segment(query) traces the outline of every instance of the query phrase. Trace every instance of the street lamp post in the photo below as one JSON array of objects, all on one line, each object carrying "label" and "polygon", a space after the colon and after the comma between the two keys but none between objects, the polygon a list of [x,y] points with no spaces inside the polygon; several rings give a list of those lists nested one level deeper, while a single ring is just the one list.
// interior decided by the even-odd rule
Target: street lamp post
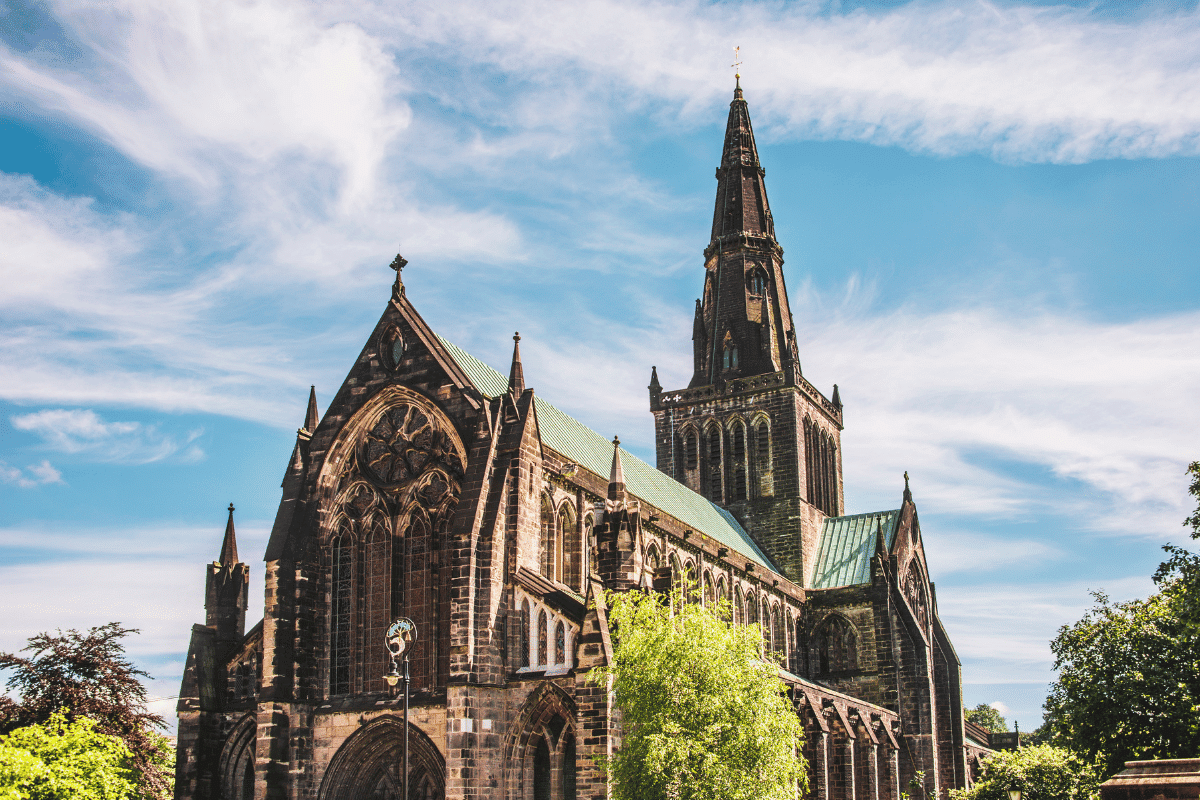
[{"label": "street lamp post", "polygon": [[[410,647],[417,637],[416,627],[412,620],[407,618],[398,618],[389,627],[385,635],[385,643],[391,655],[391,670],[383,677],[390,687],[395,687],[399,681],[403,679],[403,761],[402,784],[403,799],[407,800],[409,796],[409,698],[410,683],[409,654]],[[398,670],[397,659],[403,653],[403,673]]]}]

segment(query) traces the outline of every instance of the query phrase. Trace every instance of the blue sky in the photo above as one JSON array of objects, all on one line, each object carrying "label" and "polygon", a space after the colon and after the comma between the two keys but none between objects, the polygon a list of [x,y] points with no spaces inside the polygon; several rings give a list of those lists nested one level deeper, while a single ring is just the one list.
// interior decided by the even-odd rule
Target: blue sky
[{"label": "blue sky", "polygon": [[252,607],[261,608],[261,553],[310,383],[324,409],[387,301],[393,255],[405,254],[408,294],[436,330],[495,366],[506,366],[513,330],[521,330],[527,382],[561,407],[648,457],[652,425],[645,388],[653,363],[668,390],[687,383],[693,301],[699,291],[736,44],[781,245],[806,376],[827,393],[836,381],[845,404],[844,463],[848,512],[896,507],[905,469],[911,474],[941,609],[963,663],[967,704],[1002,702],[1027,730],[1039,724],[1055,629],[1080,617],[1094,588],[1120,599],[1146,595],[1164,541],[1182,542],[1187,462],[1200,457],[1194,400],[1200,395],[1200,18],[1195,3],[879,3],[527,2],[408,4],[353,2],[0,2],[0,574],[0,648],[13,649],[38,630],[121,621],[144,630],[130,649],[154,676],[154,697],[176,694],[190,623],[202,620],[203,564],[218,552],[226,504],[235,502],[241,550],[252,566]]}]

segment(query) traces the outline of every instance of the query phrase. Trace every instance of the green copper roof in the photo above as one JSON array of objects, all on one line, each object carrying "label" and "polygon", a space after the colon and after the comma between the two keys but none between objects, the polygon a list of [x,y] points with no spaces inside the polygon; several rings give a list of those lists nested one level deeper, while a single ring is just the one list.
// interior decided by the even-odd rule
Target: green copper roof
[{"label": "green copper roof", "polygon": [[870,560],[875,552],[878,532],[882,530],[884,537],[884,546],[889,552],[893,544],[900,513],[899,509],[848,516],[826,518],[823,524],[818,552],[810,585],[814,590],[870,583]]},{"label": "green copper roof", "polygon": [[[628,491],[636,497],[658,508],[762,566],[774,570],[767,558],[731,514],[643,461],[622,448],[622,459]],[[612,461],[612,442],[568,415],[550,403],[535,395],[536,414],[543,443],[573,462],[607,480]],[[503,375],[440,336],[440,341],[482,394],[493,398],[508,391],[508,381]]]}]

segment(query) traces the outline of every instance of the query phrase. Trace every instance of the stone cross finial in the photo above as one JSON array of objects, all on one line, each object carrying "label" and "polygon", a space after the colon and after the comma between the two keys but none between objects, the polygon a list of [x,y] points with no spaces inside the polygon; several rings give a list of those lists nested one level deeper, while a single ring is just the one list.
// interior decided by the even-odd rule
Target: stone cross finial
[{"label": "stone cross finial", "polygon": [[404,287],[402,281],[401,275],[403,268],[409,263],[398,253],[389,266],[396,272],[396,279],[393,286],[393,295],[398,298],[404,296]]}]

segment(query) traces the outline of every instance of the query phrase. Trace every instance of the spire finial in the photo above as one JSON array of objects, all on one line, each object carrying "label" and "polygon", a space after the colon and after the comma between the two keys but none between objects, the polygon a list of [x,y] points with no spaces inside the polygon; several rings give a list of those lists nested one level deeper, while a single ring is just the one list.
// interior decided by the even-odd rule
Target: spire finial
[{"label": "spire finial", "polygon": [[903,475],[905,483],[904,493],[903,497],[905,502],[912,502],[912,495],[909,484],[909,475],[906,470]]},{"label": "spire finial", "polygon": [[608,491],[608,501],[620,501],[624,500],[626,485],[620,453],[620,441],[618,436],[614,436],[613,442],[613,454]]},{"label": "spire finial", "polygon": [[310,392],[304,425],[304,429],[310,434],[314,432],[319,422],[319,416],[316,402],[315,391],[315,385],[310,385]]},{"label": "spire finial", "polygon": [[740,88],[740,67],[743,63],[740,59],[740,46],[734,47],[735,55],[734,63],[730,66],[735,69],[735,80],[737,83],[738,88]]},{"label": "spire finial", "polygon": [[396,299],[404,296],[405,291],[401,276],[402,271],[408,262],[398,252],[394,259],[389,266],[396,272],[396,278],[393,287],[393,294]]},{"label": "spire finial", "polygon": [[228,507],[228,519],[218,563],[223,567],[228,568],[239,562],[237,551],[233,514],[235,509],[232,501]]},{"label": "spire finial", "polygon": [[650,382],[648,389],[653,393],[661,392],[662,387],[657,374],[656,366],[652,366],[652,373]]},{"label": "spire finial", "polygon": [[509,379],[509,390],[514,396],[518,396],[523,393],[525,388],[522,363],[519,348],[519,342],[521,338],[519,332],[515,332],[513,336],[514,347]]}]

